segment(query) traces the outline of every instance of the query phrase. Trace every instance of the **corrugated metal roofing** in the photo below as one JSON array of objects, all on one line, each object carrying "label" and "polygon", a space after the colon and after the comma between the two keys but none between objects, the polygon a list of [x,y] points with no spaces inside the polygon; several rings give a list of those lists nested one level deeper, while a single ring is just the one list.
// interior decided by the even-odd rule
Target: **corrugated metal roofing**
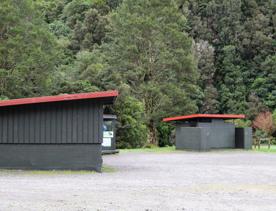
[{"label": "corrugated metal roofing", "polygon": [[118,96],[118,91],[114,90],[109,91],[93,92],[88,93],[74,94],[66,94],[54,96],[45,96],[41,97],[25,98],[18,99],[6,100],[0,101],[0,107],[14,106],[19,105],[33,104],[44,103],[54,102],[69,101],[81,100],[88,99],[107,98],[113,98]]},{"label": "corrugated metal roofing", "polygon": [[163,121],[166,122],[174,121],[187,120],[201,118],[225,119],[244,119],[245,117],[245,115],[241,114],[194,114],[190,115],[180,116],[164,118]]}]

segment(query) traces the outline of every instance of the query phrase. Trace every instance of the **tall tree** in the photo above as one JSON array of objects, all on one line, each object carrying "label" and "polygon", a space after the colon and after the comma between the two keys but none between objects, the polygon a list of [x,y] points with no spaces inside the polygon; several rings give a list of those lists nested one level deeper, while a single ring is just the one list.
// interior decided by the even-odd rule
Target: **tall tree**
[{"label": "tall tree", "polygon": [[221,69],[222,73],[221,74],[222,79],[219,83],[220,100],[221,104],[221,110],[230,113],[245,113],[247,107],[246,98],[246,88],[244,84],[244,79],[242,72],[242,68],[239,64],[239,59],[237,56],[236,50],[234,46],[225,46],[223,49],[223,54],[221,55],[223,58]]},{"label": "tall tree", "polygon": [[96,44],[100,45],[104,37],[107,30],[106,27],[108,22],[106,16],[110,9],[106,1],[98,0],[91,1],[81,0],[73,0],[65,6],[63,11],[62,18],[65,22],[67,26],[69,26],[72,30],[70,49],[76,53],[81,50],[85,50],[89,49],[92,50],[92,47]]},{"label": "tall tree", "polygon": [[[276,47],[275,43],[276,9],[276,5],[270,0],[259,1],[253,0],[180,0],[180,7],[183,13],[188,15],[189,34],[198,42],[201,40],[208,41],[209,44],[214,47],[214,62],[216,71],[215,74],[214,86],[219,90],[220,96],[219,102],[220,112],[224,113],[229,112],[247,112],[250,105],[251,96],[257,94],[261,103],[265,104],[272,109],[276,106],[272,103],[274,98],[274,87],[271,82],[266,82],[271,80],[265,70],[269,66],[273,66],[273,59],[270,59],[275,55]],[[234,59],[229,60],[230,53]]]},{"label": "tall tree", "polygon": [[10,98],[14,98],[30,96],[44,95],[49,93],[49,79],[59,61],[59,53],[56,41],[53,35],[49,33],[48,28],[43,21],[36,10],[34,3],[30,0],[4,0],[0,2],[0,96],[4,96]]},{"label": "tall tree", "polygon": [[199,41],[196,45],[196,53],[198,61],[198,69],[200,73],[200,77],[199,82],[200,86],[203,91],[203,96],[199,111],[202,113],[217,113],[219,110],[218,94],[217,90],[215,86],[215,75],[216,71],[214,57],[214,47],[211,46],[207,41],[199,40]]},{"label": "tall tree", "polygon": [[192,41],[185,32],[186,26],[186,18],[181,14],[175,1],[171,0],[160,1],[158,0],[125,0],[111,17],[110,33],[107,36],[107,40],[102,49],[107,62],[109,66],[107,74],[110,79],[115,82],[115,87],[119,87],[123,84],[127,84],[130,88],[132,95],[142,102],[145,112],[146,121],[149,131],[149,143],[157,144],[156,126],[163,116],[174,114],[182,114],[194,112],[197,110],[194,99],[198,91],[196,83],[197,77],[196,69],[192,51]]},{"label": "tall tree", "polygon": [[[47,81],[54,80],[52,93],[57,94],[66,92],[70,93],[115,88],[120,89],[122,94],[118,102],[127,107],[117,105],[115,109],[121,122],[119,126],[120,134],[120,145],[126,147],[141,146],[146,136],[140,136],[150,130],[149,138],[153,143],[156,138],[156,127],[158,132],[158,137],[164,139],[163,145],[169,142],[169,129],[166,125],[159,124],[161,117],[165,116],[195,112],[198,105],[200,112],[209,113],[245,113],[252,121],[261,111],[275,110],[275,52],[276,6],[275,1],[267,0],[177,0],[152,1],[140,0],[36,0],[39,11],[49,25],[50,31],[56,36],[59,45],[63,47],[66,56],[63,60],[56,73]],[[2,84],[12,81],[17,85],[14,79],[8,81],[2,70],[0,79]],[[191,37],[194,40],[196,63],[191,52]],[[133,113],[134,108],[140,110],[139,115]],[[149,129],[142,130],[145,123]],[[130,122],[137,126],[131,129]],[[198,73],[194,74],[197,65]],[[199,76],[198,84],[195,80]],[[18,78],[22,77],[20,72]]]}]

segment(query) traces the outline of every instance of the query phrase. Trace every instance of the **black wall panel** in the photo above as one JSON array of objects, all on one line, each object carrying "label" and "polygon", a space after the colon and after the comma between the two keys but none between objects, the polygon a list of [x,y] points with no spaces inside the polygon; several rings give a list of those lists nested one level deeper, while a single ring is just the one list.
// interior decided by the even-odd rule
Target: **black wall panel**
[{"label": "black wall panel", "polygon": [[236,128],[235,131],[235,142],[236,148],[251,149],[252,149],[252,133],[252,129],[251,127],[248,127],[244,128]]},{"label": "black wall panel", "polygon": [[73,101],[25,105],[0,108],[0,144],[69,144],[76,144],[101,143],[102,141],[103,104],[104,102],[100,100],[83,100],[79,101]]},{"label": "black wall panel", "polygon": [[102,162],[101,151],[101,144],[35,144],[0,144],[0,168],[11,169],[38,169],[45,170],[54,169],[58,170],[60,169],[83,170],[92,170],[101,171]]}]

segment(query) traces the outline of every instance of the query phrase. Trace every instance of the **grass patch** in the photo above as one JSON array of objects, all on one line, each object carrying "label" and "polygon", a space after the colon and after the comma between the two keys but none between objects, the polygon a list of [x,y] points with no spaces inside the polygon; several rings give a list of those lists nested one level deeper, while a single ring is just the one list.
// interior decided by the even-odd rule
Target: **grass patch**
[{"label": "grass patch", "polygon": [[256,150],[253,145],[252,149],[253,151],[258,152],[263,152],[272,153],[276,153],[276,145],[271,145],[269,150],[268,148],[268,145],[261,145],[259,150],[257,146]]},{"label": "grass patch", "polygon": [[[120,149],[120,153],[127,153],[131,152],[144,153],[150,152],[151,153],[167,153],[174,152],[176,151],[175,146],[170,146],[168,147],[155,147],[147,148],[129,149]],[[271,145],[270,149],[269,150],[267,145],[261,145],[261,147],[260,149],[252,147],[252,151],[255,152],[261,152],[272,153],[276,153],[276,145]],[[212,149],[206,152],[230,152],[241,151],[245,151],[242,149]],[[183,151],[190,152],[196,152],[198,151],[186,150],[181,150],[183,153]],[[250,149],[249,151],[251,151]]]},{"label": "grass patch", "polygon": [[[3,169],[1,170],[0,171],[0,175],[44,175],[48,176],[47,175],[51,176],[58,175],[62,176],[63,175],[82,175],[95,174],[98,172],[91,170],[92,171],[88,170],[15,170]],[[102,173],[111,173],[116,172],[116,169],[110,166],[103,165],[102,168]]]},{"label": "grass patch", "polygon": [[143,152],[160,153],[164,153],[175,152],[175,146],[170,146],[166,147],[157,147],[145,148],[129,149],[120,149],[120,153],[137,152]]},{"label": "grass patch", "polygon": [[102,173],[112,173],[116,172],[116,169],[114,167],[103,165],[102,169]]},{"label": "grass patch", "polygon": [[16,170],[2,169],[1,171],[0,169],[0,174],[18,175],[72,175],[79,174],[77,175],[89,174],[93,174],[97,173],[95,171],[77,170],[76,171],[70,170]]},{"label": "grass patch", "polygon": [[34,175],[66,175],[83,174],[92,174],[96,173],[95,171],[81,170],[79,171],[75,170],[77,171],[69,170],[31,170],[29,171],[25,171],[28,175],[28,173]]}]

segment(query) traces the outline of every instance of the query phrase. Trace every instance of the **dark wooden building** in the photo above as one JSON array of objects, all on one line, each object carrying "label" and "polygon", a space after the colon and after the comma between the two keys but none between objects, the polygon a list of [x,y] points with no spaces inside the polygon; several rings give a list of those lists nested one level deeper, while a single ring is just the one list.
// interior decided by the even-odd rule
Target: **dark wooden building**
[{"label": "dark wooden building", "polygon": [[203,151],[215,148],[241,148],[250,149],[252,145],[252,128],[235,128],[234,123],[230,122],[225,122],[225,120],[236,119],[244,119],[246,115],[239,115],[217,114],[192,114],[194,115],[181,116],[166,118],[162,120],[165,122],[174,122],[176,126],[176,139],[175,141],[176,149],[187,149]]},{"label": "dark wooden building", "polygon": [[0,101],[0,168],[19,169],[73,169],[71,170],[85,169],[101,171],[102,158],[101,156],[103,135],[103,105],[112,104],[118,94],[117,90],[100,92],[41,97],[9,100]]}]

